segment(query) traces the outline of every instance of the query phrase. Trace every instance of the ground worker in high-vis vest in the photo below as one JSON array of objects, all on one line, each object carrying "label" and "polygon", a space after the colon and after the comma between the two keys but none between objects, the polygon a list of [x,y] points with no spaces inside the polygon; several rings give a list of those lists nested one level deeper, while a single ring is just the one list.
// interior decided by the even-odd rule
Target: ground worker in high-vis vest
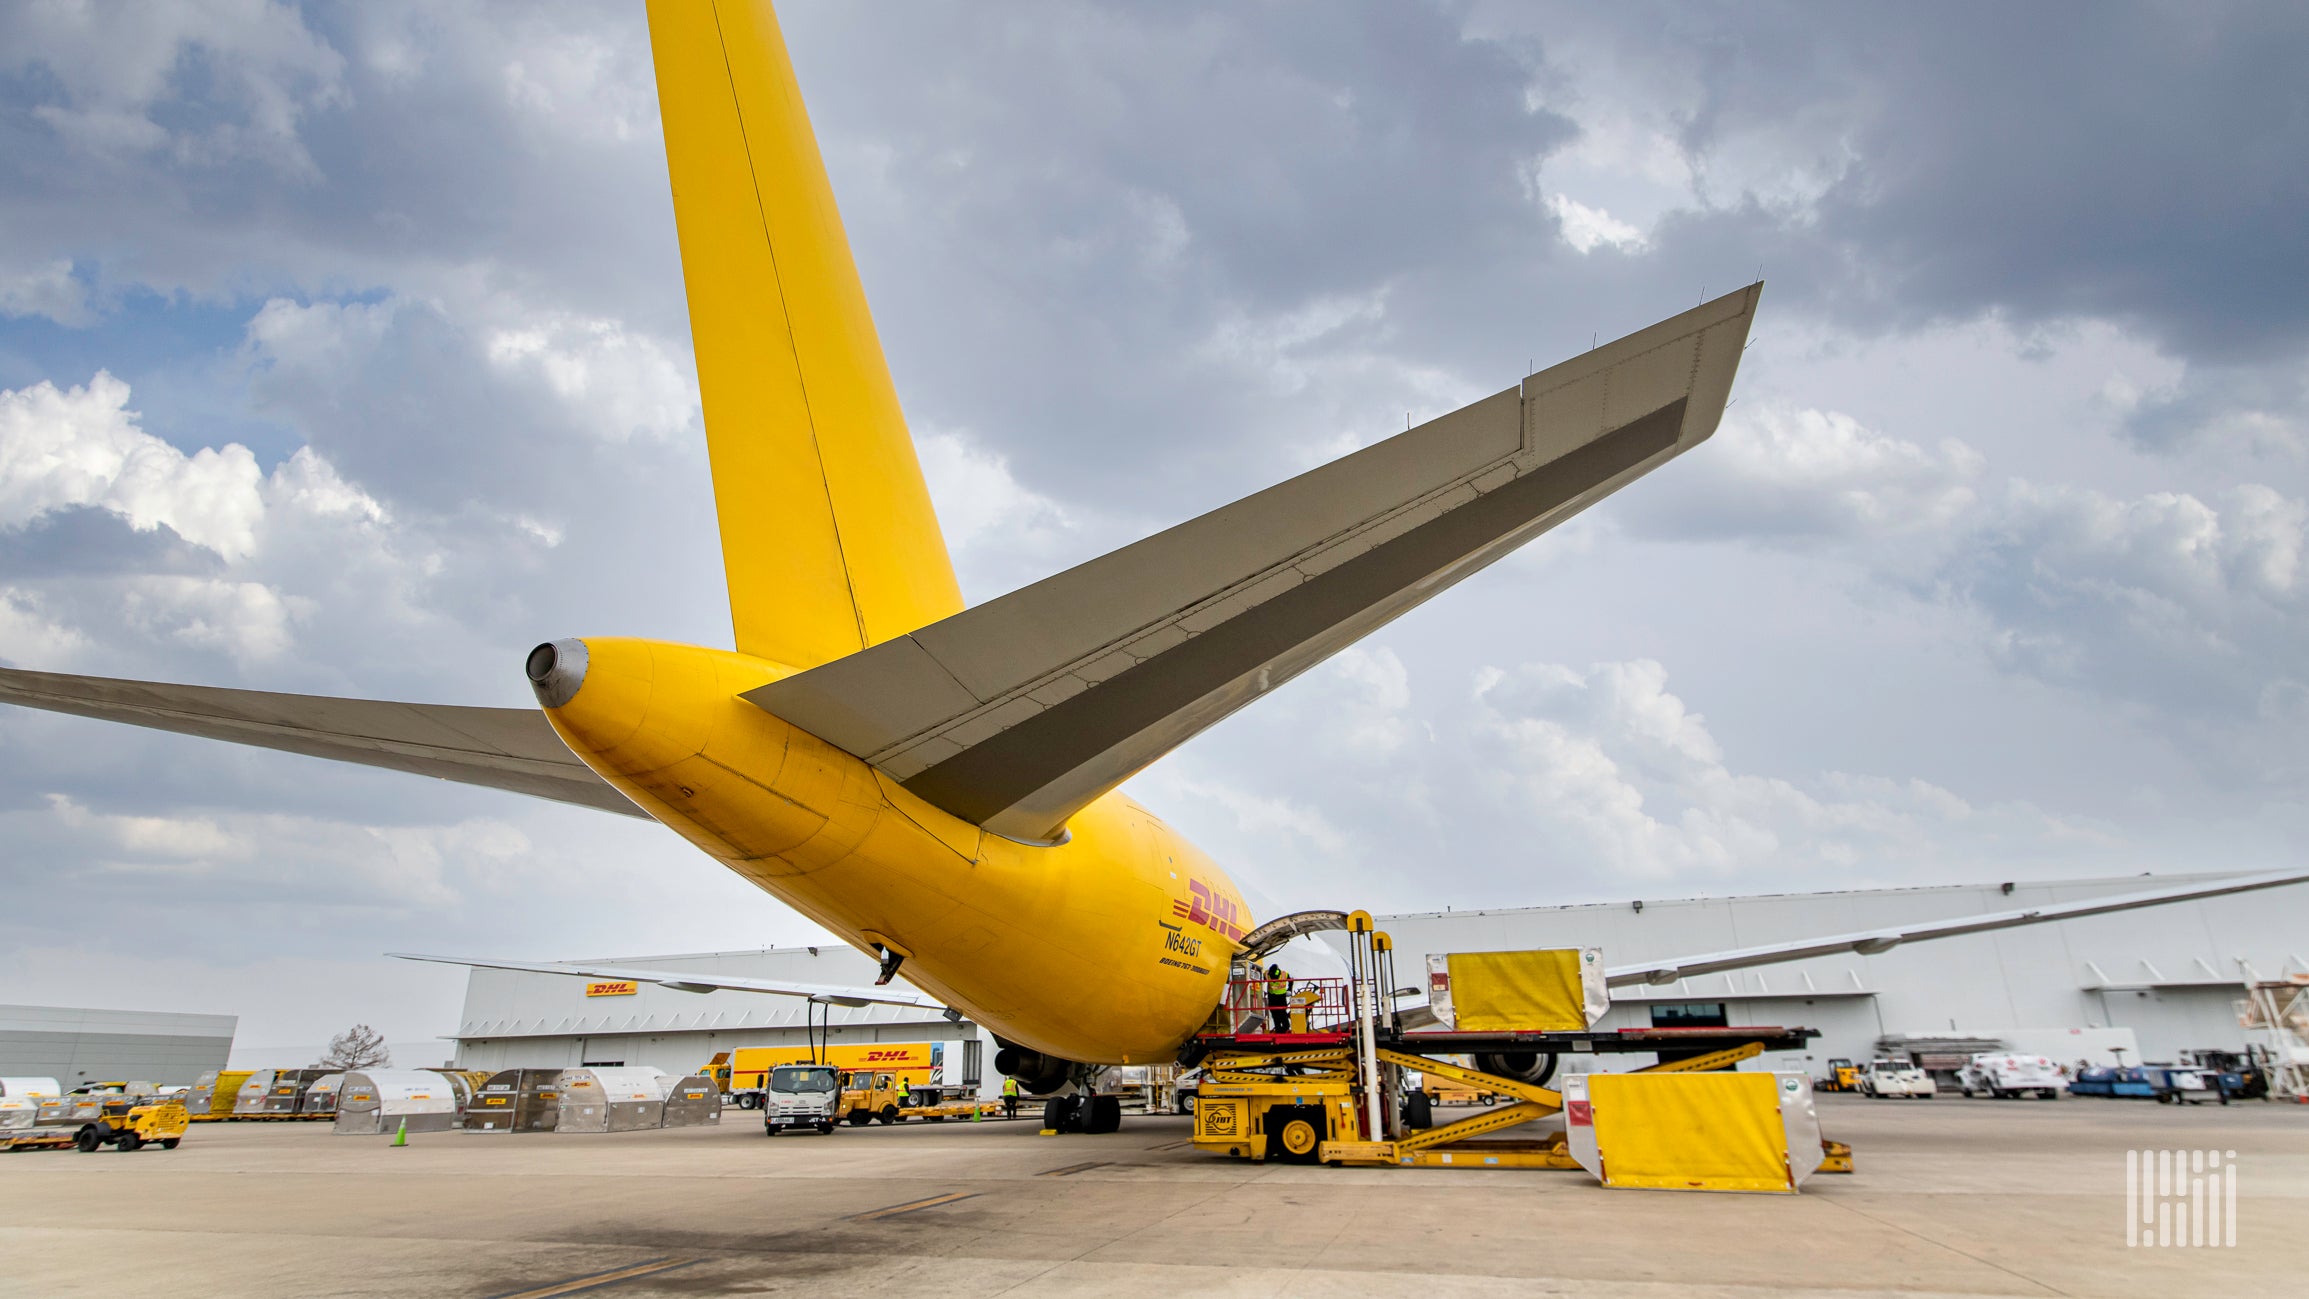
[{"label": "ground worker in high-vis vest", "polygon": [[1006,1118],[1015,1118],[1020,1098],[1019,1084],[1015,1078],[1005,1077],[1002,1086],[1002,1100]]},{"label": "ground worker in high-vis vest", "polygon": [[1267,972],[1266,987],[1266,999],[1272,1023],[1272,1032],[1285,1033],[1290,1031],[1290,1020],[1288,1002],[1291,981],[1279,965],[1270,965]]}]

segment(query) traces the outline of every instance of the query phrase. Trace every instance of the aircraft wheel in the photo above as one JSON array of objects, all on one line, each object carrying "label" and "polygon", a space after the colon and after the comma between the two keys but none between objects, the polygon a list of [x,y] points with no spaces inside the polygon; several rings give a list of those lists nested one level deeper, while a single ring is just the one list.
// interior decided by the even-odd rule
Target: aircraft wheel
[{"label": "aircraft wheel", "polygon": [[1403,1120],[1406,1126],[1413,1130],[1425,1130],[1433,1127],[1432,1100],[1423,1090],[1407,1093],[1403,1105]]},{"label": "aircraft wheel", "polygon": [[1045,1102],[1042,1127],[1047,1130],[1061,1132],[1073,1130],[1078,1098],[1071,1097],[1054,1097]]},{"label": "aircraft wheel", "polygon": [[1092,1133],[1111,1133],[1119,1131],[1121,1120],[1120,1098],[1113,1096],[1094,1096],[1088,1099],[1084,1125],[1084,1131]]}]

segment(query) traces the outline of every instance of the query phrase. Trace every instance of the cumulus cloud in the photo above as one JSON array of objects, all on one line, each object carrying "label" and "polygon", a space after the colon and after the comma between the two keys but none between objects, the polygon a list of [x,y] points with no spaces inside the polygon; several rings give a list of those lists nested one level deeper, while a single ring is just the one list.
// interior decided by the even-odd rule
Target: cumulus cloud
[{"label": "cumulus cloud", "polygon": [[1647,242],[1640,227],[1615,218],[1610,212],[1582,203],[1561,193],[1548,196],[1547,205],[1560,224],[1564,240],[1583,255],[1605,246],[1625,251],[1641,251]]},{"label": "cumulus cloud", "polygon": [[1842,412],[1768,403],[1732,409],[1711,441],[1656,489],[1632,495],[1623,513],[1639,529],[1651,535],[1772,540],[1878,537],[1945,530],[1975,505],[1986,459],[1964,441],[1945,437],[1930,447],[1873,429]]},{"label": "cumulus cloud", "polygon": [[534,375],[560,400],[569,415],[586,423],[598,436],[615,440],[631,437],[664,438],[690,430],[696,423],[698,401],[693,383],[659,340],[633,333],[617,320],[574,318],[556,314],[493,332],[485,344],[489,362],[509,372]]},{"label": "cumulus cloud", "polygon": [[2081,487],[2041,487],[2018,481],[1978,550],[1953,565],[1946,578],[1991,619],[1994,650],[2010,667],[2044,679],[2188,712],[2212,708],[2251,712],[2273,691],[2298,690],[2301,676],[2292,648],[2309,635],[2301,569],[2305,505],[2264,485],[2246,484],[2208,501],[2187,493],[2162,492],[2124,499]]},{"label": "cumulus cloud", "polygon": [[1540,841],[1630,881],[1737,879],[1761,869],[1798,874],[1861,865],[1879,871],[1916,855],[1977,817],[1963,798],[1919,780],[1898,781],[1827,772],[1806,782],[1734,771],[1702,718],[1667,688],[1667,672],[1657,661],[1596,664],[1583,672],[1553,663],[1484,671],[1476,680],[1478,738],[1497,764],[1490,779],[1506,811],[1521,818]]},{"label": "cumulus cloud", "polygon": [[120,515],[142,532],[164,526],[229,560],[245,558],[254,548],[256,526],[262,512],[261,473],[247,447],[204,448],[189,457],[138,427],[136,413],[127,409],[129,386],[101,371],[85,386],[60,390],[46,380],[23,390],[0,391],[0,528],[22,528],[55,511],[72,506],[96,506]]},{"label": "cumulus cloud", "polygon": [[0,316],[21,317],[42,317],[68,327],[86,325],[94,319],[87,287],[75,274],[71,260],[59,258],[27,267],[0,263]]},{"label": "cumulus cloud", "polygon": [[[0,34],[0,67],[17,72],[36,67],[46,74],[32,113],[78,149],[102,155],[168,151],[180,162],[210,161],[248,154],[306,172],[313,164],[298,138],[299,119],[315,108],[342,102],[343,57],[309,29],[296,8],[269,0],[194,0],[188,3],[38,4],[14,7]],[[183,113],[191,105],[223,111]]]}]

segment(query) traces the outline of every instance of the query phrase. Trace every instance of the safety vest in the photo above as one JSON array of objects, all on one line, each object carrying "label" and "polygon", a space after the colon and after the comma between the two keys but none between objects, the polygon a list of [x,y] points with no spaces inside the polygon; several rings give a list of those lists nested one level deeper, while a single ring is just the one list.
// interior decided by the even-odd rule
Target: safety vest
[{"label": "safety vest", "polygon": [[1016,1097],[1019,1093],[1018,1084],[1015,1079],[1007,1078],[1003,1082],[1002,1093],[1005,1097]]},{"label": "safety vest", "polygon": [[1269,996],[1273,997],[1288,996],[1290,982],[1287,977],[1279,976],[1269,978],[1266,983],[1266,989]]}]

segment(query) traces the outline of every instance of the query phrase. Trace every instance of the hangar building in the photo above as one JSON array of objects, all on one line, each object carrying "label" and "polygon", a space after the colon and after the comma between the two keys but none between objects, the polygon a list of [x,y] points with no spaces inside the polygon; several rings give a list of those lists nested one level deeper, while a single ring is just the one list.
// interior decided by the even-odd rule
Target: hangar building
[{"label": "hangar building", "polygon": [[56,1078],[66,1090],[86,1081],[118,1080],[190,1085],[203,1073],[225,1067],[237,1027],[237,1016],[0,1004],[0,1075]]},{"label": "hangar building", "polygon": [[[476,968],[471,973],[457,1038],[459,1067],[494,1070],[517,1067],[654,1066],[677,1075],[693,1072],[717,1053],[741,1048],[806,1044],[805,1003],[798,998],[740,991],[682,992],[651,984],[632,985],[549,974]],[[878,1006],[816,1008],[831,1043],[939,1043],[943,1082],[993,1091],[1001,1081],[990,1069],[995,1047],[986,1031],[966,1019],[950,1019],[937,1008]],[[876,962],[844,944],[754,951],[602,958],[587,963],[651,970],[691,972],[858,987],[871,986],[877,974]]]},{"label": "hangar building", "polygon": [[[1895,1051],[2012,1049],[2109,1064],[2105,1046],[2130,1034],[2137,1044],[2121,1062],[2171,1061],[2185,1048],[2243,1049],[2248,1040],[2235,1011],[2248,968],[2263,979],[2309,967],[2309,884],[1900,946],[1875,956],[1855,953],[1615,990],[1605,1027],[1772,1024],[1822,1029],[1810,1055],[1773,1056],[1775,1067],[1824,1073],[1827,1058],[1869,1059],[1885,1044]],[[1707,953],[1965,915],[2016,910],[2237,876],[2229,872],[1711,898],[1647,899],[1604,904],[1393,915],[1376,918],[1397,944],[1398,981],[1423,980],[1427,953],[1600,946],[1606,966]]]},{"label": "hangar building", "polygon": [[[1774,1057],[1773,1066],[1822,1073],[1828,1058],[1868,1059],[1881,1049],[2015,1049],[2106,1061],[2111,1043],[2125,1045],[2124,1061],[2170,1060],[2183,1048],[2240,1048],[2247,1041],[2234,1012],[2246,964],[2265,978],[2309,967],[2309,884],[2122,913],[1690,979],[1668,986],[1617,989],[1606,1026],[1778,1024],[1822,1029],[1811,1054]],[[1923,920],[2009,910],[2229,877],[2207,874],[1680,899],[1380,916],[1397,945],[1399,983],[1421,982],[1429,953],[1597,945],[1609,964],[1712,952]],[[457,1040],[459,1064],[476,1069],[623,1063],[688,1073],[723,1049],[804,1043],[803,1004],[792,998],[728,991],[694,994],[654,986],[603,988],[569,976],[477,969],[472,972]],[[947,1081],[995,1088],[992,1039],[982,1027],[932,1011],[880,1006],[830,1009],[833,1042],[943,1042]],[[609,959],[601,964],[858,986],[872,983],[876,965],[846,945]]]}]

